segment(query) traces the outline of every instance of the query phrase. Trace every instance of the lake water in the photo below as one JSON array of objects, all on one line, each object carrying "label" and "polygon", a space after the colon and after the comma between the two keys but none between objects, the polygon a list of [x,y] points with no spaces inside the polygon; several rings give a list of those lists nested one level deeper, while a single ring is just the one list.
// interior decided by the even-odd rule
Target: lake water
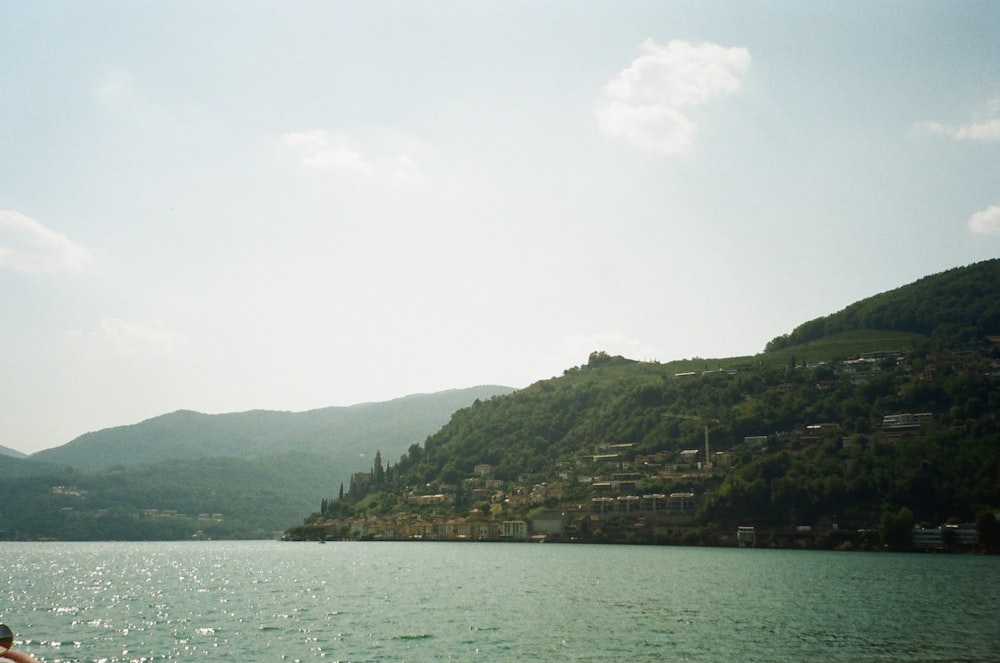
[{"label": "lake water", "polygon": [[105,543],[4,543],[0,543],[0,620],[14,628],[16,646],[47,663],[161,661],[607,661],[1000,661],[1000,557],[593,545],[347,542],[329,544],[264,542]]}]

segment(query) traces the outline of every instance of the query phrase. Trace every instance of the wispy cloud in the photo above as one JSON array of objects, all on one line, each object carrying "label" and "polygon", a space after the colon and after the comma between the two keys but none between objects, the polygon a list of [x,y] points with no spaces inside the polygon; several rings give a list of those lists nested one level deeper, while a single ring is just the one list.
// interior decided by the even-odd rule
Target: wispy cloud
[{"label": "wispy cloud", "polygon": [[65,235],[51,230],[36,220],[13,210],[0,210],[0,267],[18,272],[31,273],[53,273],[78,271],[86,267],[91,259],[90,252],[84,247],[74,242]]},{"label": "wispy cloud", "polygon": [[289,132],[282,135],[282,144],[297,158],[304,169],[333,175],[363,179],[377,179],[398,182],[410,182],[420,177],[420,161],[428,149],[428,144],[418,138],[397,132],[381,131],[362,137],[338,131],[314,130],[303,132]]},{"label": "wispy cloud", "polygon": [[993,205],[972,215],[968,222],[970,230],[975,234],[984,235],[1000,235],[1000,205]]},{"label": "wispy cloud", "polygon": [[694,44],[678,39],[661,46],[648,39],[643,44],[644,55],[637,58],[607,84],[596,111],[596,115],[602,132],[610,136],[623,139],[634,146],[652,152],[667,155],[687,155],[693,150],[699,125],[691,116],[691,111],[717,97],[734,93],[740,87],[741,77],[750,65],[751,57],[746,48],[729,48],[710,43]]},{"label": "wispy cloud", "polygon": [[960,141],[968,140],[981,141],[1000,141],[1000,119],[992,119],[961,126],[950,126],[935,122],[922,123],[917,125],[917,129],[930,133],[945,135]]},{"label": "wispy cloud", "polygon": [[101,329],[105,338],[112,344],[119,353],[127,355],[156,354],[168,353],[174,350],[186,339],[185,335],[173,331],[166,328],[159,322],[154,327],[124,320],[110,315],[101,321]]},{"label": "wispy cloud", "polygon": [[980,116],[968,124],[960,125],[950,125],[935,121],[916,123],[915,129],[926,133],[944,135],[959,141],[1000,141],[1000,97],[987,101],[976,115]]}]

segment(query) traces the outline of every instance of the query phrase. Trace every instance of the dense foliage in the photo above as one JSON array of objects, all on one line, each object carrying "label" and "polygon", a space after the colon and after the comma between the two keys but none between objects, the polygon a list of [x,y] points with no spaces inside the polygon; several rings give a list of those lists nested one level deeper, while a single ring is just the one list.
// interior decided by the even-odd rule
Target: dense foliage
[{"label": "dense foliage", "polygon": [[[557,498],[546,498],[546,506],[582,506],[597,494],[589,482],[610,472],[589,458],[613,447],[630,449],[619,469],[643,477],[638,485],[628,482],[630,494],[692,490],[700,495],[693,525],[722,531],[748,521],[775,531],[835,524],[880,533],[885,547],[902,548],[900,533],[915,523],[976,522],[981,536],[1000,544],[992,514],[1000,504],[1000,351],[1000,259],[928,277],[906,287],[858,302],[837,314],[814,320],[771,342],[764,354],[749,358],[644,364],[596,351],[584,365],[510,395],[480,401],[454,414],[448,426],[409,449],[378,483],[322,503],[320,512],[307,519],[306,528],[339,518],[381,516],[415,511],[416,495],[454,494],[454,504],[433,508],[460,516],[472,506],[503,518],[526,518],[531,507],[484,502],[472,505],[464,494],[477,466],[489,466],[490,478],[505,483],[507,495],[523,493],[534,484],[558,486]],[[676,458],[681,450],[701,448],[705,424],[710,425],[712,452],[725,452],[725,467],[689,475],[644,469],[645,457]],[[920,415],[920,423],[893,430],[884,417]]]},{"label": "dense foliage", "polygon": [[856,302],[839,312],[804,323],[789,334],[773,339],[766,349],[772,351],[803,344],[817,339],[852,330],[890,330],[927,335],[937,347],[949,347],[997,333],[1000,328],[1000,298],[996,295],[1000,278],[1000,258],[922,278],[912,284]]},{"label": "dense foliage", "polygon": [[[948,358],[952,373],[930,380],[916,376],[912,367],[927,364],[926,357],[910,356],[910,363],[897,367],[895,358],[863,383],[836,375],[830,366],[761,366],[731,373],[706,373],[694,378],[679,378],[658,366],[595,355],[589,364],[511,395],[481,401],[454,414],[450,423],[420,446],[413,446],[387,473],[387,492],[454,490],[479,464],[490,463],[495,477],[504,481],[544,482],[592,470],[576,460],[611,444],[633,443],[636,456],[701,447],[704,436],[701,422],[674,416],[695,414],[717,420],[711,427],[712,451],[731,451],[732,468],[712,486],[699,514],[704,523],[755,522],[764,526],[788,526],[828,518],[875,527],[884,509],[906,506],[921,519],[941,523],[952,517],[971,522],[979,510],[1000,505],[1000,424],[993,415],[1000,407],[1000,377],[988,374],[990,363],[1000,352],[992,350],[958,365]],[[899,412],[933,412],[933,421],[920,430],[883,440],[882,417]],[[754,450],[743,443],[747,436],[768,436],[768,446]],[[807,434],[808,424],[826,422],[829,426],[820,436]]]}]

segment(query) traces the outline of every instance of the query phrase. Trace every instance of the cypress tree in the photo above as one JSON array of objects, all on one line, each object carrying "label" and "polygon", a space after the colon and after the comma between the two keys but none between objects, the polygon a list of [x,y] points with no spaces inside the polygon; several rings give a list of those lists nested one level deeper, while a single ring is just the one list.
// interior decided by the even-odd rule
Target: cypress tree
[{"label": "cypress tree", "polygon": [[382,464],[380,450],[377,450],[376,452],[372,478],[374,486],[382,486],[385,481],[385,476]]}]

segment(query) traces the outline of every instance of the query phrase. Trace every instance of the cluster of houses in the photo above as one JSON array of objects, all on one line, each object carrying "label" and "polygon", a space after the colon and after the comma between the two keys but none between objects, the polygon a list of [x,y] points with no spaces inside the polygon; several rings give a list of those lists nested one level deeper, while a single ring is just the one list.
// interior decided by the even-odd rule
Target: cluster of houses
[{"label": "cluster of houses", "polygon": [[[525,541],[552,537],[559,538],[610,527],[667,527],[672,534],[693,527],[698,498],[694,492],[641,493],[643,482],[650,476],[656,476],[669,482],[700,475],[707,472],[725,472],[731,461],[731,452],[717,452],[705,463],[702,449],[686,449],[675,452],[663,451],[651,454],[638,454],[631,443],[604,445],[577,459],[577,468],[590,468],[597,471],[594,475],[577,475],[573,481],[589,485],[593,496],[588,503],[538,511],[528,520],[496,520],[489,512],[506,513],[555,505],[562,501],[566,483],[562,481],[530,483],[526,478],[512,487],[506,482],[493,478],[494,467],[488,464],[476,464],[471,475],[463,481],[462,490],[472,503],[489,503],[491,510],[472,509],[466,517],[424,516],[414,513],[389,516],[332,520],[322,523],[341,537],[398,540],[418,539],[424,540]],[[904,413],[884,415],[881,428],[884,435],[895,436],[920,429],[934,419],[931,413]],[[412,492],[405,499],[415,507],[440,507],[446,512],[457,503],[455,492],[420,493]],[[807,425],[777,437],[790,437],[801,442],[816,440],[836,432],[838,424],[826,422]],[[933,548],[941,535],[938,530],[914,533],[918,546]],[[768,444],[769,436],[746,436],[743,441],[746,448],[757,449]],[[845,448],[854,444],[854,438],[844,436],[842,443]],[[956,536],[963,542],[968,531],[964,529]],[[562,472],[561,479],[567,479],[570,473]]]},{"label": "cluster of houses", "polygon": [[325,526],[339,538],[390,540],[538,541],[553,538],[559,539],[612,526],[618,527],[626,520],[630,526],[642,528],[653,524],[667,528],[670,532],[686,530],[692,526],[696,495],[686,492],[678,493],[594,498],[589,505],[575,505],[571,508],[538,510],[530,520],[499,520],[491,517],[478,508],[472,508],[466,517],[449,517],[442,515],[425,516],[413,513],[376,517],[336,519],[318,523]]},{"label": "cluster of houses", "polygon": [[[490,510],[472,509],[466,517],[426,516],[414,513],[380,517],[338,519],[318,523],[344,538],[406,540],[522,541],[565,537],[610,527],[665,528],[672,534],[693,527],[698,495],[687,491],[641,494],[642,483],[650,476],[676,480],[711,472],[725,472],[730,463],[731,452],[714,452],[709,462],[705,462],[700,448],[638,455],[632,443],[604,445],[577,459],[577,468],[591,468],[600,472],[593,475],[577,475],[573,481],[590,485],[592,496],[588,503],[538,511],[528,520],[498,520],[490,515]],[[488,464],[476,464],[471,475],[463,481],[462,489],[472,503],[487,503],[499,513],[551,506],[562,500],[566,484],[562,481],[531,483],[526,480],[519,481],[515,487],[493,477],[494,467]],[[894,435],[919,429],[934,419],[932,413],[897,413],[883,417],[882,429],[885,434]],[[423,494],[413,491],[405,499],[415,507],[442,507],[445,512],[456,504],[455,492]],[[801,442],[818,439],[837,431],[836,423],[815,423],[779,436],[790,436]],[[743,444],[751,450],[765,446],[769,436],[746,436]],[[931,533],[916,533],[914,538],[922,543],[934,537]],[[845,437],[842,441],[844,448],[853,444],[853,438]]]},{"label": "cluster of houses", "polygon": [[514,541],[525,541],[530,539],[528,522],[521,520],[511,520],[497,521],[478,509],[472,509],[466,517],[449,517],[434,515],[427,517],[412,513],[381,517],[353,518],[331,521],[325,524],[337,527],[338,538],[389,540],[423,540]]},{"label": "cluster of houses", "polygon": [[[334,519],[316,522],[340,538],[363,539],[414,540],[526,541],[570,537],[578,533],[620,525],[622,521],[641,527],[651,524],[679,528],[692,527],[697,500],[694,492],[683,492],[637,494],[645,474],[627,470],[648,461],[645,457],[635,455],[631,444],[599,448],[594,455],[579,459],[580,464],[594,463],[608,465],[608,475],[577,477],[576,481],[590,484],[594,496],[586,503],[548,509],[562,500],[566,484],[562,481],[535,483],[520,481],[513,487],[492,477],[495,468],[487,464],[476,465],[472,475],[463,481],[462,490],[472,503],[484,505],[482,509],[473,507],[465,517],[409,513],[380,517]],[[405,499],[415,507],[442,507],[441,512],[449,512],[456,502],[456,493],[411,494]],[[508,520],[493,518],[491,513],[523,512],[534,508],[528,520]],[[685,468],[697,464],[697,451],[679,453],[674,460],[685,464]]]},{"label": "cluster of houses", "polygon": [[[516,541],[568,537],[605,528],[656,528],[676,532],[692,528],[699,496],[692,492],[643,492],[649,478],[656,477],[660,485],[685,485],[685,479],[726,473],[732,458],[730,450],[709,454],[707,438],[705,448],[640,454],[631,443],[606,444],[576,459],[574,472],[568,462],[557,479],[532,483],[526,476],[513,484],[493,477],[494,467],[479,463],[461,485],[463,503],[480,504],[463,517],[411,514],[321,522],[330,530],[350,538],[450,540]],[[917,380],[933,379],[943,373],[982,371],[983,361],[953,353],[929,356],[916,371],[899,352],[872,352],[832,366],[837,379],[863,384],[885,370],[908,372]],[[869,436],[877,442],[889,441],[918,431],[936,420],[932,412],[900,412],[885,415]],[[968,543],[975,534],[971,525],[949,526],[914,530],[915,548],[934,549],[954,543]],[[834,422],[816,422],[773,436],[774,441],[803,443],[836,437],[841,426]],[[405,499],[422,514],[441,506],[441,513],[454,513],[456,492],[413,493]],[[567,505],[563,495],[571,484],[588,484],[591,496],[587,503]],[[744,447],[753,450],[765,447],[773,438],[764,434],[744,437]],[[755,545],[753,527],[748,527],[739,534],[739,545]],[[532,513],[526,520],[501,520],[491,514]],[[1000,377],[1000,359],[988,363],[989,374]],[[856,444],[856,437],[839,438],[844,449]],[[676,374],[678,379],[697,379],[698,373]],[[801,539],[814,533],[796,531],[791,535]],[[358,485],[371,478],[367,475],[358,477]],[[817,390],[834,385],[816,384]],[[774,389],[794,388],[778,384]]]},{"label": "cluster of houses", "polygon": [[[932,381],[943,375],[950,374],[970,374],[984,370],[981,355],[986,346],[969,346],[956,348],[951,352],[943,352],[929,353],[920,367],[916,368],[908,364],[902,352],[892,351],[884,351],[864,353],[854,359],[837,362],[834,368],[836,375],[840,378],[849,380],[856,384],[864,384],[879,374],[887,364],[898,372],[909,374],[919,381]],[[985,374],[992,377],[1000,377],[1000,359],[990,359],[985,366]],[[992,341],[996,344],[1000,339]]]}]

